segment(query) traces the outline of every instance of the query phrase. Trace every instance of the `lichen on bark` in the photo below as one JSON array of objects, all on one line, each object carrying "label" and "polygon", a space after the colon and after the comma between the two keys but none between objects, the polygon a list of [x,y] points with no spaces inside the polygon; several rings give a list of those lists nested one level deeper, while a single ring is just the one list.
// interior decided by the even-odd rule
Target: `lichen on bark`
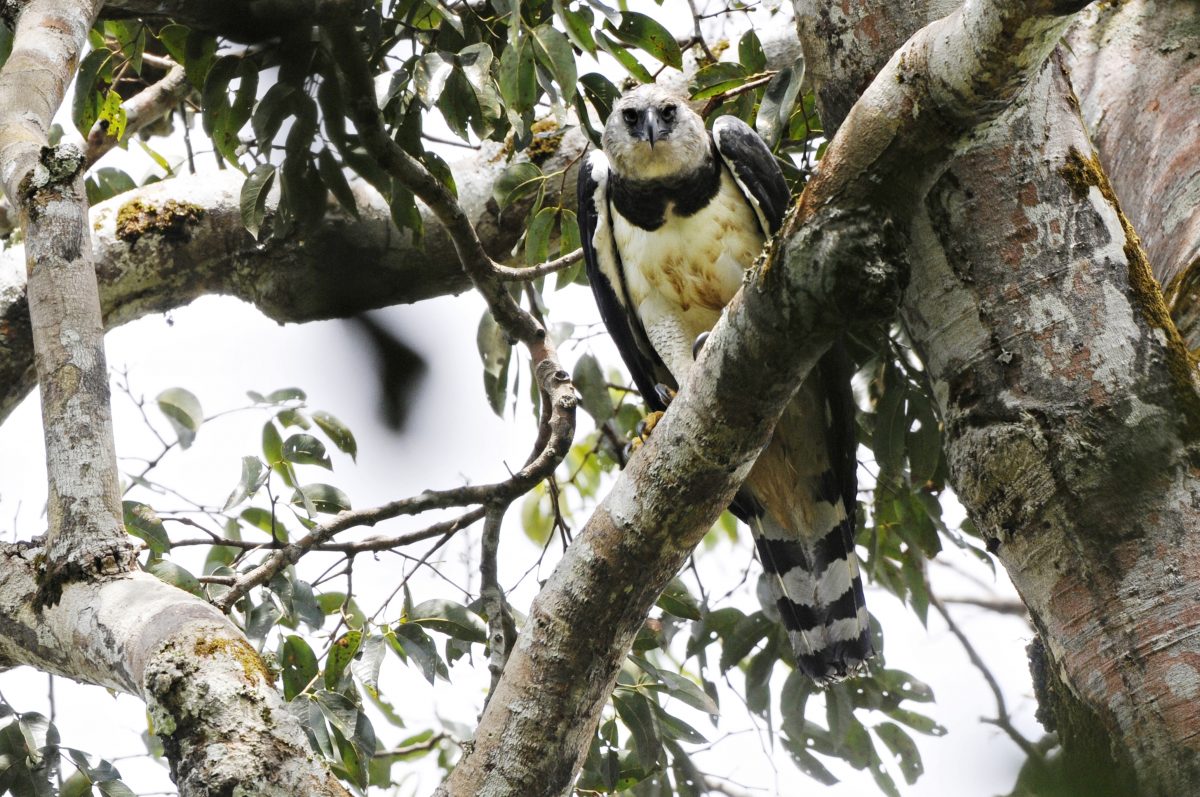
[{"label": "lichen on bark", "polygon": [[205,215],[204,207],[170,198],[159,207],[141,199],[134,199],[119,208],[116,219],[116,234],[118,238],[132,244],[147,234],[157,234],[174,240],[187,240],[189,228],[200,221]]}]

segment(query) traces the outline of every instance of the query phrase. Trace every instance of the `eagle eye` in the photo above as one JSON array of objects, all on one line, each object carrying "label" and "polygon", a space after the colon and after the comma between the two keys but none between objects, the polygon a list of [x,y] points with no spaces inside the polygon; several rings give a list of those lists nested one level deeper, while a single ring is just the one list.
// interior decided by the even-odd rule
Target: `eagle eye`
[{"label": "eagle eye", "polygon": [[661,109],[660,116],[662,120],[668,123],[674,121],[676,111],[676,107],[673,103],[665,106]]},{"label": "eagle eye", "polygon": [[625,108],[622,113],[623,118],[626,123],[631,126],[637,123],[638,119],[638,114],[636,110],[629,108]]}]

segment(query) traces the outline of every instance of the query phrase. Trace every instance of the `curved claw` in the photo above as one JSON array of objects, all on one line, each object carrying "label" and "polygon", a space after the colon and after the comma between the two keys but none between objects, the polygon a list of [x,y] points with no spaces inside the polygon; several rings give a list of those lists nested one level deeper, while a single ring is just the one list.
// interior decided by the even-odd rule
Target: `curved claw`
[{"label": "curved claw", "polygon": [[631,455],[644,445],[654,428],[661,419],[663,412],[659,411],[655,411],[648,414],[639,422],[635,430],[635,435],[631,440],[626,447],[626,454]]},{"label": "curved claw", "polygon": [[697,336],[693,344],[692,349],[693,360],[697,359],[710,333],[706,331]]},{"label": "curved claw", "polygon": [[[677,391],[662,383],[657,383],[654,389],[657,397],[664,406],[669,406],[677,394]],[[661,415],[661,411],[657,414]]]}]

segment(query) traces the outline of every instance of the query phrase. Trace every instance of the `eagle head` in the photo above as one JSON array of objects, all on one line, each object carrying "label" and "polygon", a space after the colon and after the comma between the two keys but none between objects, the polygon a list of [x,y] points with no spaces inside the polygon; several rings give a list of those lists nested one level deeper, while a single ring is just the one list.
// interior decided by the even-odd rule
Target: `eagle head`
[{"label": "eagle head", "polygon": [[648,180],[683,176],[701,167],[711,157],[709,139],[702,118],[691,109],[686,98],[667,89],[653,84],[639,86],[624,93],[614,106],[605,128],[602,139],[603,148],[616,172],[627,179]]}]

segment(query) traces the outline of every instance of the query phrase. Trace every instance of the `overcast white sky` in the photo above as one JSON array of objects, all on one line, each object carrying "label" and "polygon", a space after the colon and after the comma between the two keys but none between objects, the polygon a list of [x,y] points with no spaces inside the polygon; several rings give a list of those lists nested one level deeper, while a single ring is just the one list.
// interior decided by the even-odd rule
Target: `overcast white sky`
[{"label": "overcast white sky", "polygon": [[[351,426],[360,440],[358,465],[332,451],[336,469],[331,476],[311,468],[307,479],[338,484],[362,507],[429,489],[499,478],[523,462],[533,436],[527,409],[503,423],[486,407],[474,337],[483,304],[472,294],[388,310],[379,316],[426,358],[429,369],[404,436],[389,434],[379,422],[374,365],[360,335],[338,321],[280,327],[234,299],[207,298],[171,314],[144,319],[112,332],[106,339],[110,368],[127,374],[135,392],[151,399],[162,389],[179,385],[196,393],[208,414],[246,404],[245,391],[298,386],[309,392],[309,406],[330,411]],[[885,628],[889,666],[905,670],[935,687],[937,705],[919,707],[950,729],[946,738],[915,737],[925,758],[926,774],[915,786],[900,789],[913,797],[987,797],[1008,792],[1024,756],[997,728],[977,721],[996,712],[993,699],[958,643],[932,611],[927,631],[890,594],[868,587],[868,604]],[[56,719],[64,744],[115,759],[128,784],[140,794],[175,793],[163,766],[145,757],[140,735],[146,726],[143,705],[135,699],[55,679]],[[816,794],[849,797],[879,793],[869,775],[830,765],[844,783],[826,790],[800,774],[762,732],[750,731],[736,698],[726,693],[719,733],[700,716],[688,719],[711,740],[734,733],[699,760],[707,771],[729,777],[754,795]],[[36,395],[29,397],[0,429],[0,533],[5,539],[24,538],[44,531],[44,457]],[[157,475],[202,502],[221,503],[237,481],[242,455],[257,454],[264,413],[234,414],[202,429],[191,451],[170,454]],[[409,724],[403,730],[375,720],[381,743],[391,744],[444,717],[470,726],[482,704],[486,667],[471,675],[459,664],[453,685],[439,682],[434,690],[390,655],[385,665],[383,688]],[[952,610],[1004,688],[1016,725],[1032,740],[1039,737],[1023,649],[1033,635],[1024,621],[968,607]],[[463,599],[453,584],[467,586],[474,530],[434,559],[449,581],[429,575],[413,582],[416,596]],[[356,564],[355,586],[368,613],[409,568],[396,556],[381,556],[377,562]],[[155,443],[129,399],[114,391],[114,419],[120,457],[153,456]],[[0,693],[19,710],[49,712],[46,675],[23,669],[0,674]],[[711,594],[722,594],[738,580],[751,555],[749,544],[720,543],[728,549],[702,558]],[[539,555],[512,521],[505,528],[501,581],[514,584]],[[593,322],[599,319],[584,288],[549,296],[551,321]],[[944,595],[986,594],[979,585],[944,567],[930,568],[935,590]],[[952,548],[942,555],[977,579],[993,584],[988,570]],[[607,343],[594,339],[582,347],[562,347],[569,363],[591,347],[605,364],[618,362]],[[400,793],[428,794],[435,785],[428,768]],[[512,599],[518,610],[526,608],[537,583],[526,577]],[[374,530],[386,534],[426,525],[426,521],[395,521]],[[756,606],[751,586],[729,599],[748,610]],[[1002,570],[992,589],[1002,597],[1014,596]],[[140,498],[162,509],[179,507],[178,500]],[[144,159],[126,167],[139,179],[150,167]],[[664,19],[676,28],[683,2]],[[181,562],[200,570],[200,558],[187,554]],[[545,579],[556,546],[536,576]],[[324,566],[305,562],[310,577]],[[580,437],[590,428],[580,412]],[[824,713],[810,704],[815,719]]]}]

